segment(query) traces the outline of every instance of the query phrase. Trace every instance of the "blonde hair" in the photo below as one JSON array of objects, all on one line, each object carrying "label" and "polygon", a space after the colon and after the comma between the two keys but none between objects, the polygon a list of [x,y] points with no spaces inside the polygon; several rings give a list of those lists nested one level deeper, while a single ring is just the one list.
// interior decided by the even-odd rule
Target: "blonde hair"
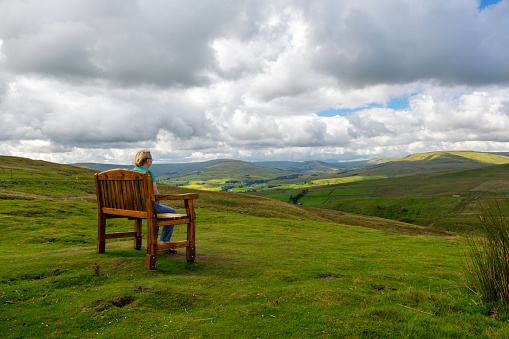
[{"label": "blonde hair", "polygon": [[138,151],[135,156],[133,162],[134,165],[138,167],[142,167],[145,163],[147,159],[151,159],[152,157],[150,151],[147,149],[139,151]]}]

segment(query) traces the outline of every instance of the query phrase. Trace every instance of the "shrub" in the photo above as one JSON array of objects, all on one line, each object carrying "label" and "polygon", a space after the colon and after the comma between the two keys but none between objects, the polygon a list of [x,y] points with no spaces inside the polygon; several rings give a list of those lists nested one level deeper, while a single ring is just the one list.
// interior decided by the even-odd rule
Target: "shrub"
[{"label": "shrub", "polygon": [[[482,206],[482,212],[480,217],[483,228],[483,234],[469,237],[468,241],[469,247],[469,260],[466,265],[467,277],[475,290],[482,295],[482,299],[486,302],[500,302],[505,309],[509,308],[509,224],[503,212],[500,203],[495,200],[487,206]],[[503,203],[509,205],[507,198]]]},{"label": "shrub", "polygon": [[309,190],[307,189],[305,189],[300,192],[300,193],[295,196],[291,195],[289,199],[289,202],[295,204],[297,204],[300,198],[301,198],[309,192]]}]

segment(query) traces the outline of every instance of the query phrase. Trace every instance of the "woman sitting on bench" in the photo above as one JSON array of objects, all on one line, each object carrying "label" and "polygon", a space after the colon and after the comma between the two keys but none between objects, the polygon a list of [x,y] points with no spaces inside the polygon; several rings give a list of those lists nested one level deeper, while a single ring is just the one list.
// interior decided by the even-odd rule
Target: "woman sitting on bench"
[{"label": "woman sitting on bench", "polygon": [[[152,177],[154,192],[155,195],[159,194],[157,189],[156,180],[153,172],[149,169],[152,164],[153,159],[149,150],[145,149],[137,152],[133,162],[135,166],[134,170],[143,171],[148,171],[151,173]],[[163,227],[161,234],[160,241],[169,242],[173,233],[174,225],[169,225]],[[156,213],[177,213],[177,211],[170,207],[160,204],[156,201]],[[167,253],[174,254],[178,251],[174,249],[170,249],[164,252]],[[157,231],[159,235],[159,227]]]}]

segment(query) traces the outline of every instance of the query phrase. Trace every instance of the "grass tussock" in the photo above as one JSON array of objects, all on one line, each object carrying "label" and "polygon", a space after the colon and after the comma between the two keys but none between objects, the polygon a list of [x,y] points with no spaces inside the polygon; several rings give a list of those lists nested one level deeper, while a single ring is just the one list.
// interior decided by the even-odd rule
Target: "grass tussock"
[{"label": "grass tussock", "polygon": [[489,205],[484,208],[480,217],[483,227],[483,233],[478,236],[469,238],[469,254],[470,261],[467,270],[471,285],[481,295],[483,300],[488,303],[500,303],[505,310],[509,309],[509,223],[503,208],[501,204],[509,205],[508,199],[501,203],[494,199]]}]

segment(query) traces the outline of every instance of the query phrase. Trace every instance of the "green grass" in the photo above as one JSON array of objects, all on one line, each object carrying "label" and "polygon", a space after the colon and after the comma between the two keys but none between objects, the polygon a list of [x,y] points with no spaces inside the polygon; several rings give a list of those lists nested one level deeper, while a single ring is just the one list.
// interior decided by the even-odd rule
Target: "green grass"
[{"label": "green grass", "polygon": [[382,218],[396,220],[424,226],[443,216],[452,216],[457,209],[458,205],[458,198],[452,198],[414,197],[410,198],[372,198],[341,200],[338,202],[332,202],[328,205],[323,207],[339,210],[347,212],[374,216]]},{"label": "green grass", "polygon": [[[309,188],[309,192],[298,201],[304,205],[372,216],[407,222],[423,226],[429,225],[437,229],[456,232],[469,233],[480,228],[481,224],[477,216],[480,212],[478,201],[503,197],[509,189],[509,181],[507,177],[509,170],[509,164],[497,165],[471,169],[448,171],[363,181]],[[298,194],[303,188],[296,189],[276,190],[252,193],[288,202],[290,196]]]},{"label": "green grass", "polygon": [[[359,164],[360,168],[354,168],[355,164],[340,164],[336,167],[318,162],[308,162],[294,168],[297,172],[281,170],[256,166],[246,162],[230,160],[220,160],[213,165],[185,173],[171,173],[160,176],[160,181],[168,184],[196,189],[213,190],[226,190],[234,192],[260,192],[276,188],[281,189],[299,189],[320,186],[342,184],[367,180],[380,179],[413,175],[414,174],[483,167],[495,164],[509,164],[509,157],[489,153],[457,151],[458,152],[433,152],[414,154],[401,159],[374,159],[368,162],[374,166],[365,168],[365,164]],[[352,168],[349,170],[342,170],[341,168]]]},{"label": "green grass", "polygon": [[[44,192],[24,190],[16,193],[12,188],[0,188],[0,192],[10,189],[10,194],[0,195],[0,225],[2,232],[0,262],[0,332],[3,338],[123,338],[127,337],[226,338],[323,338],[328,337],[383,338],[483,338],[504,337],[509,330],[508,313],[497,304],[483,303],[482,296],[467,288],[462,263],[468,246],[463,237],[437,230],[389,220],[309,207],[303,208],[265,198],[233,193],[199,191],[200,197],[196,202],[197,222],[197,261],[187,264],[183,250],[176,255],[159,255],[155,272],[145,269],[146,248],[134,250],[132,240],[107,240],[105,254],[96,254],[97,214],[94,198],[85,190],[78,190],[73,197],[61,196],[61,189],[55,185]],[[114,220],[107,223],[110,230],[122,231],[132,229],[132,221]],[[182,193],[182,189],[160,185],[161,193]],[[183,227],[176,227],[175,241],[184,236]],[[370,194],[367,190],[342,192]]]},{"label": "green grass", "polygon": [[[199,210],[197,263],[188,266],[182,254],[172,257],[159,255],[157,272],[144,269],[145,252],[133,250],[131,242],[108,242],[106,254],[97,254],[92,246],[67,247],[57,242],[46,242],[44,246],[31,242],[26,248],[13,246],[15,254],[2,255],[2,297],[0,331],[8,337],[111,337],[169,335],[198,338],[220,337],[359,337],[374,336],[397,337],[490,337],[508,330],[506,313],[499,313],[499,319],[490,318],[486,309],[463,284],[460,256],[466,245],[460,238],[416,237],[324,222],[313,222],[256,217]],[[95,223],[90,222],[89,236],[95,234]]]},{"label": "green grass", "polygon": [[[296,173],[270,168],[266,168],[255,166],[245,162],[229,160],[223,160],[218,163],[208,167],[186,173],[171,174],[163,176],[159,178],[160,182],[176,186],[184,186],[191,189],[224,190],[228,187],[232,189],[236,187],[237,191],[244,191],[260,186],[255,182],[272,180],[282,176],[291,175]],[[267,187],[267,183],[263,183],[262,186]]]}]

